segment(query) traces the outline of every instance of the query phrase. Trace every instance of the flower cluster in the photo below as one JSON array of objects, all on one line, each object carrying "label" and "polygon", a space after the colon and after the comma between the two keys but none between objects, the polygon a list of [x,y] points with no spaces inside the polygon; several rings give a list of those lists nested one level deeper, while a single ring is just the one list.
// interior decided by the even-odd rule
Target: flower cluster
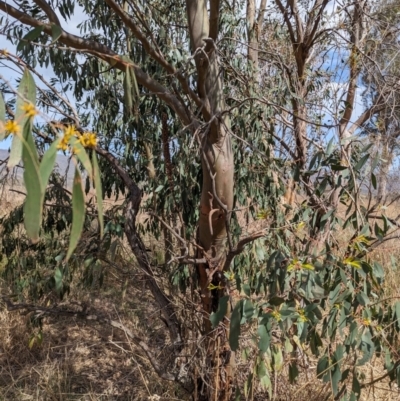
[{"label": "flower cluster", "polygon": [[[97,138],[95,133],[91,132],[87,132],[81,133],[72,125],[68,125],[64,130],[64,134],[57,148],[65,151],[68,149],[69,143],[72,137],[77,138],[80,144],[86,148],[94,148],[97,144]],[[73,152],[76,152],[76,149],[73,149]]]},{"label": "flower cluster", "polygon": [[30,118],[31,118],[38,114],[38,113],[35,107],[32,103],[25,103],[21,108],[24,112],[25,110],[25,115]]},{"label": "flower cluster", "polygon": [[5,125],[6,136],[10,135],[17,134],[20,132],[20,127],[18,123],[14,120],[7,120],[6,124]]},{"label": "flower cluster", "polygon": [[[20,133],[21,131],[21,127],[17,120],[7,120],[4,126],[6,137],[10,135],[16,135]],[[33,118],[34,116],[38,114],[36,109],[34,105],[31,103],[26,103],[20,108],[25,112],[25,116],[29,118]]]},{"label": "flower cluster", "polygon": [[79,136],[79,141],[84,147],[88,148],[92,148],[96,147],[97,143],[97,138],[95,133],[91,132],[85,132]]}]

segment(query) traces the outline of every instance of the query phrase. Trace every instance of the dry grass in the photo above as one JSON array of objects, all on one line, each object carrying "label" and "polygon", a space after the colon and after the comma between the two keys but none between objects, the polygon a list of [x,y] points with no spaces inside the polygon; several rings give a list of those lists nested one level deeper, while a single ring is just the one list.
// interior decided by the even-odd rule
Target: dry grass
[{"label": "dry grass", "polygon": [[[29,324],[29,317],[13,312],[7,312],[3,307],[0,314],[0,400],[46,400],[50,401],[79,400],[121,400],[144,401],[154,394],[160,395],[163,400],[184,399],[178,396],[174,386],[159,380],[141,351],[119,330],[99,324],[89,324],[78,319],[66,317],[44,319],[44,337],[41,345],[35,344],[30,349],[29,344],[30,336],[38,330]],[[118,289],[118,283],[110,281],[106,285],[100,299],[96,293],[81,292],[72,295],[90,310],[121,322],[136,334],[153,342],[157,341],[165,330],[159,320],[155,318],[151,300],[140,297],[142,288],[132,288],[126,292]],[[146,312],[142,309],[146,304]],[[4,286],[1,292],[5,293]]]},{"label": "dry grass", "polygon": [[[42,344],[29,347],[29,340],[37,330],[29,324],[29,315],[22,315],[17,312],[7,312],[3,306],[0,310],[0,401],[26,400],[45,401],[89,400],[164,401],[185,400],[191,398],[174,385],[160,380],[143,354],[121,331],[96,324],[90,324],[74,318],[44,318],[44,336]],[[137,335],[158,345],[165,342],[165,327],[157,317],[158,313],[153,301],[145,296],[144,285],[134,275],[128,279],[117,270],[109,270],[102,292],[77,289],[68,298],[122,323]],[[325,384],[315,379],[316,360],[305,354],[302,358],[302,367],[298,381],[294,386],[288,382],[287,366],[273,379],[273,396],[276,401],[326,401],[330,383]],[[371,256],[381,262],[386,272],[386,297],[400,297],[400,276],[398,270],[398,261],[400,257],[400,243],[396,238],[381,245]],[[362,401],[400,401],[400,395],[397,385],[391,385],[386,379],[371,386],[363,392]],[[363,382],[368,382],[386,373],[380,361],[373,360],[359,371],[364,375]],[[7,191],[1,197],[0,217],[23,200],[23,195]],[[238,371],[241,381],[245,380],[251,367],[238,356]],[[263,401],[267,399],[266,393],[257,386],[253,401]],[[395,217],[400,209],[398,204],[388,210],[389,217]],[[5,284],[0,282],[0,294],[8,294]],[[248,340],[242,339],[250,346],[254,346],[250,334]],[[346,245],[347,238],[341,234],[341,241]],[[114,200],[107,200],[106,208],[113,204]],[[129,264],[129,257],[125,256],[124,263]]]}]

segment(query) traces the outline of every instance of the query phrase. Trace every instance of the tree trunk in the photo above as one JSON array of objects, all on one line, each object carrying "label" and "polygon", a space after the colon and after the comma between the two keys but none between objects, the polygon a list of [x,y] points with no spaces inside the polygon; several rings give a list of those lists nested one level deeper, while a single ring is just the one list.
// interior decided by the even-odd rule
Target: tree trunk
[{"label": "tree trunk", "polygon": [[207,336],[207,372],[202,379],[203,383],[199,387],[198,400],[216,400],[227,401],[231,398],[234,369],[234,354],[230,350],[228,340],[229,334],[228,319],[224,320],[218,329],[211,331],[210,314],[218,308],[220,296],[225,292],[226,285],[224,281],[223,268],[226,254],[227,229],[233,204],[233,176],[234,170],[232,146],[229,130],[230,126],[229,117],[220,114],[225,108],[223,89],[223,78],[219,69],[214,41],[218,32],[215,25],[210,28],[210,20],[217,24],[219,10],[218,1],[215,1],[208,17],[207,0],[186,0],[192,51],[195,55],[198,76],[197,83],[197,91],[203,103],[202,114],[205,121],[200,137],[199,144],[201,148],[203,181],[200,207],[199,230],[198,241],[203,250],[199,256],[208,260],[208,263],[198,266],[198,274],[204,320],[203,334]]},{"label": "tree trunk", "polygon": [[387,139],[386,139],[382,145],[382,157],[381,164],[379,169],[378,184],[378,191],[377,196],[378,200],[381,204],[385,204],[387,196],[387,191],[388,175],[391,164],[391,155]]}]

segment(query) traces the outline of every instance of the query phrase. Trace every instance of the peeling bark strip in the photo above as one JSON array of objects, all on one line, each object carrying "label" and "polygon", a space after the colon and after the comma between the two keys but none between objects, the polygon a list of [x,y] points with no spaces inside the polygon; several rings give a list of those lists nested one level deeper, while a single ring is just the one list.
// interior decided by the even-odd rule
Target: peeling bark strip
[{"label": "peeling bark strip", "polygon": [[168,118],[168,116],[166,112],[162,112],[162,133],[163,153],[164,157],[165,169],[167,175],[169,186],[171,193],[173,192],[173,173],[171,158],[170,154],[169,141]]}]

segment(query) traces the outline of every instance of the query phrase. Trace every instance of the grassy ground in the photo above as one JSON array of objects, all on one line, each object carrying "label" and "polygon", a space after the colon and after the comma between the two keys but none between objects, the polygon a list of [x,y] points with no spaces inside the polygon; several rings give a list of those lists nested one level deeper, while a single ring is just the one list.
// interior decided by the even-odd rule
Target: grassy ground
[{"label": "grassy ground", "polygon": [[[83,321],[78,318],[70,317],[45,318],[43,328],[43,340],[40,345],[36,340],[30,348],[31,337],[39,330],[30,324],[30,315],[22,315],[17,312],[8,312],[2,307],[0,314],[0,400],[47,400],[51,401],[76,400],[148,400],[154,393],[168,400],[177,399],[174,387],[159,380],[141,351],[121,331],[108,326]],[[141,283],[126,290],[114,278],[107,282],[100,295],[97,291],[87,291],[77,292],[71,296],[79,306],[122,323],[137,335],[155,342],[165,335],[165,328],[159,319],[151,301],[143,298],[143,287]],[[142,309],[146,304],[146,312]]]},{"label": "grassy ground", "polygon": [[[4,305],[0,305],[0,401],[27,400],[65,401],[70,400],[108,400],[144,401],[189,400],[189,396],[172,384],[159,379],[141,350],[120,331],[107,326],[88,322],[72,317],[44,318],[43,339],[41,345],[37,340],[32,344],[32,339],[39,331],[30,322],[30,315],[7,311]],[[135,267],[127,252],[123,257],[124,270],[110,267],[102,290],[76,288],[69,296],[79,308],[84,307],[123,323],[137,335],[157,345],[164,343],[166,328],[158,317],[158,312],[152,300],[145,297],[144,284],[135,273]],[[281,375],[275,377],[273,395],[277,401],[317,401],[328,400],[329,384],[323,384],[315,379],[316,362],[304,355],[304,364],[299,382],[295,385],[290,385],[285,378],[287,374],[284,368]],[[378,247],[371,256],[382,263],[386,272],[386,297],[400,297],[400,272],[397,267],[400,256],[400,242],[396,237]],[[363,394],[362,401],[400,401],[400,395],[397,385],[391,385],[386,379],[369,387]],[[378,360],[373,360],[362,369],[366,383],[386,373]],[[23,199],[22,195],[9,192],[2,197],[2,214]],[[238,357],[238,373],[244,379],[251,367]],[[400,207],[396,205],[387,210],[390,217],[396,217]],[[10,294],[4,282],[0,282],[0,294]],[[266,399],[265,393],[255,394],[254,400],[262,401]],[[346,235],[339,235],[340,241],[346,246]],[[167,349],[159,358],[167,358]],[[247,343],[252,344],[250,332]],[[126,270],[133,272],[127,277]]]}]

